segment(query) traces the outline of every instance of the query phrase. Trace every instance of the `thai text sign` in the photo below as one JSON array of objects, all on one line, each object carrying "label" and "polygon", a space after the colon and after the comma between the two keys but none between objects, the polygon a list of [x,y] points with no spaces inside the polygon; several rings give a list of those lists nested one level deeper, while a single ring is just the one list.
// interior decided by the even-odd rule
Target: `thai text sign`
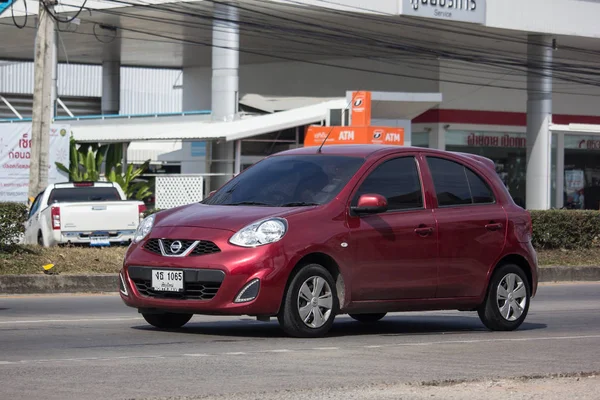
[{"label": "thai text sign", "polygon": [[[15,123],[13,124],[0,124],[0,202],[17,202],[26,203],[28,198],[29,169],[31,154],[31,123]],[[50,133],[49,158],[49,168],[48,183],[50,184],[68,181],[68,176],[57,169],[55,163],[59,162],[69,167],[69,151],[70,125],[52,125]]]}]

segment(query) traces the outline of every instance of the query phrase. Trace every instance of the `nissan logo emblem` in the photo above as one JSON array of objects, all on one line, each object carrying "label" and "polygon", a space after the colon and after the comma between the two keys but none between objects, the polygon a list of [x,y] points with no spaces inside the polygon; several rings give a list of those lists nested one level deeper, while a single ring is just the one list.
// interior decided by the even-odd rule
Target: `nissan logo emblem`
[{"label": "nissan logo emblem", "polygon": [[182,248],[182,243],[179,241],[175,241],[170,245],[170,249],[173,254],[177,254]]}]

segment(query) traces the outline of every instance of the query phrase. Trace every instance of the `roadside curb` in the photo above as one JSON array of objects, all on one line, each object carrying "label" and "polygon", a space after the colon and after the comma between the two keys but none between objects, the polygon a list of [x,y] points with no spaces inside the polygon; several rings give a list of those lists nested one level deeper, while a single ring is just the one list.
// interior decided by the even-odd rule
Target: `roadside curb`
[{"label": "roadside curb", "polygon": [[[72,275],[47,275],[38,274],[34,275],[0,275],[0,294],[42,294],[65,293],[101,293],[118,291],[118,274]],[[571,267],[558,266],[554,267],[542,267],[539,271],[539,282],[600,281],[600,266],[593,266]]]},{"label": "roadside curb", "polygon": [[85,292],[89,293],[112,292],[118,292],[118,274],[73,275],[46,275],[39,274],[35,275],[8,275],[0,276],[0,294],[41,294],[64,293],[76,293]]}]

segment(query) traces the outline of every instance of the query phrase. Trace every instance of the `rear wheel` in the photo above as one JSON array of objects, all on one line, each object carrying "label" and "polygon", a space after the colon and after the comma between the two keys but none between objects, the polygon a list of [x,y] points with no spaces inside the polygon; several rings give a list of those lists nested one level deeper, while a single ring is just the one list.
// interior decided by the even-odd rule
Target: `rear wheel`
[{"label": "rear wheel", "polygon": [[335,284],[331,275],[323,266],[316,264],[310,264],[299,270],[292,280],[285,294],[278,319],[283,330],[291,336],[300,337],[322,337],[328,332],[333,324],[335,316],[339,306],[337,296],[334,290]]},{"label": "rear wheel", "polygon": [[524,321],[528,312],[530,300],[530,284],[523,270],[515,265],[505,265],[498,268],[491,279],[485,301],[478,309],[478,313],[481,320],[488,329],[498,331],[509,331],[517,329]]},{"label": "rear wheel", "polygon": [[37,242],[39,246],[44,247],[44,240],[43,235],[41,231],[38,232]]},{"label": "rear wheel", "polygon": [[373,323],[378,321],[385,317],[386,313],[372,313],[370,314],[349,314],[349,316],[357,321],[364,323]]},{"label": "rear wheel", "polygon": [[142,315],[149,324],[161,329],[174,329],[179,328],[186,324],[192,318],[193,314],[164,313],[160,314],[154,314],[142,313]]}]

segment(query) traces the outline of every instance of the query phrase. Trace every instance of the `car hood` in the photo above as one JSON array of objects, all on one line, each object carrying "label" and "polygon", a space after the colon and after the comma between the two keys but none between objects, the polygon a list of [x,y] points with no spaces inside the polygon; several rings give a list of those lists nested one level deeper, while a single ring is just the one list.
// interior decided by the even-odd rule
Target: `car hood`
[{"label": "car hood", "polygon": [[186,206],[167,212],[163,216],[157,217],[155,227],[192,227],[227,230],[235,232],[248,225],[258,220],[271,217],[284,217],[308,211],[316,207],[287,207],[283,208],[277,207],[241,206],[229,206],[207,205],[197,203]]}]

